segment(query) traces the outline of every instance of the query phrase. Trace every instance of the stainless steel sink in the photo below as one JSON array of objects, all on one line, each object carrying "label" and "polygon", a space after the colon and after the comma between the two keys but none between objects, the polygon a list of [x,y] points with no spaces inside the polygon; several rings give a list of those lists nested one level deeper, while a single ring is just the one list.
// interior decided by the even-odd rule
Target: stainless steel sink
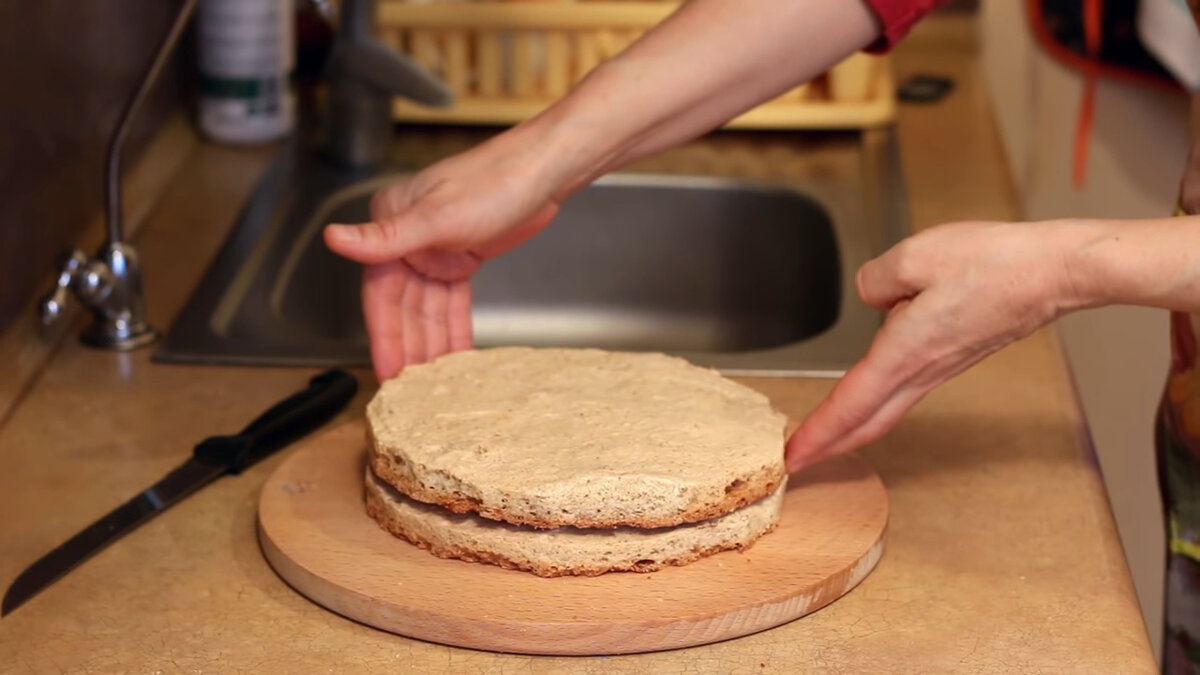
[{"label": "stainless steel sink", "polygon": [[[586,346],[671,352],[734,374],[838,375],[864,353],[881,318],[856,300],[850,282],[856,268],[902,232],[903,194],[895,182],[894,152],[888,139],[839,138],[837,142],[814,143],[811,165],[784,179],[755,180],[656,173],[611,175],[570,198],[552,226],[525,246],[487,263],[473,281],[475,338],[478,345]],[[360,267],[327,251],[319,233],[328,222],[363,222],[371,193],[403,172],[356,175],[333,170],[294,147],[286,147],[246,208],[229,239],[155,355],[160,361],[286,365],[366,365],[368,358],[359,299]]]}]

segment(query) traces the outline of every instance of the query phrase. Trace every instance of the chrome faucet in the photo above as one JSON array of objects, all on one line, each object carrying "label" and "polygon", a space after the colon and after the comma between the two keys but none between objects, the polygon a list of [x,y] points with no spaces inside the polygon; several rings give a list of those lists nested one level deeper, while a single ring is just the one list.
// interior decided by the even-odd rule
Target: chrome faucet
[{"label": "chrome faucet", "polygon": [[[337,26],[328,69],[329,91],[322,150],[325,159],[340,167],[354,169],[376,166],[386,158],[392,131],[391,101],[396,95],[430,106],[447,106],[453,102],[453,94],[441,81],[407,57],[396,52],[374,37],[376,0],[341,0],[339,16],[335,19],[328,1],[310,0],[325,17]],[[147,322],[140,261],[136,250],[123,239],[120,175],[121,147],[129,129],[131,119],[162,70],[195,9],[198,0],[185,0],[152,62],[123,111],[109,144],[106,178],[107,240],[93,259],[76,249],[65,254],[54,289],[38,306],[43,323],[50,325],[61,317],[72,294],[94,313],[93,323],[80,336],[86,344],[106,349],[129,350],[151,344],[159,333]]]},{"label": "chrome faucet", "polygon": [[157,331],[147,323],[140,260],[136,251],[124,238],[121,184],[121,150],[133,117],[163,69],[194,11],[198,0],[185,0],[147,70],[124,108],[108,144],[105,180],[107,238],[94,258],[90,259],[81,250],[73,249],[67,253],[58,273],[55,289],[38,304],[43,324],[52,324],[64,315],[69,296],[73,295],[93,313],[93,321],[81,336],[84,343],[101,348],[125,351],[148,345],[158,337]]},{"label": "chrome faucet", "polygon": [[121,351],[131,350],[151,344],[159,334],[146,320],[141,268],[136,250],[127,243],[111,240],[103,246],[94,259],[89,259],[82,251],[75,249],[67,253],[58,276],[55,289],[41,301],[39,309],[43,323],[48,325],[57,321],[64,313],[68,296],[72,294],[94,313],[93,321],[80,336],[84,343],[96,347]]},{"label": "chrome faucet", "polygon": [[329,91],[322,150],[327,160],[344,167],[359,168],[375,166],[386,158],[392,133],[392,97],[401,96],[428,106],[443,107],[453,104],[454,93],[442,82],[406,56],[396,52],[375,37],[376,0],[342,0],[328,70]]}]

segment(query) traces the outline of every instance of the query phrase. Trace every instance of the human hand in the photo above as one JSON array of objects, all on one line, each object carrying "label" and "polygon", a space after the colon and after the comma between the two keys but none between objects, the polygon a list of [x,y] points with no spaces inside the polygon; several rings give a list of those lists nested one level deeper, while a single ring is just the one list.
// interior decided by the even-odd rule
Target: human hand
[{"label": "human hand", "polygon": [[1065,222],[1034,224],[968,223],[934,227],[906,240],[861,268],[856,279],[858,293],[869,306],[890,312],[865,358],[853,367],[788,440],[786,452],[788,470],[794,471],[876,440],[892,428],[908,410],[931,390],[994,352],[1080,305],[1080,297],[1072,282],[1064,251],[1075,245],[1079,227]]},{"label": "human hand", "polygon": [[379,191],[372,199],[370,209],[371,222],[358,225],[329,225],[324,232],[325,243],[336,253],[364,264],[362,302],[374,370],[380,381],[395,376],[405,365],[425,361],[450,351],[470,348],[472,341],[469,280],[485,259],[493,258],[531,238],[556,216],[562,196],[552,192],[560,182],[549,176],[530,145],[523,145],[510,134],[448,159]]},{"label": "human hand", "polygon": [[[333,225],[324,232],[327,245],[337,253],[367,265],[363,287],[363,304],[376,376],[390,378],[406,365],[471,345],[469,278],[483,260],[518,245],[549,223],[565,195],[601,175],[706,133],[748,109],[824,72],[849,55],[875,42],[882,31],[879,19],[866,3],[819,0],[763,0],[743,5],[716,0],[696,0],[685,5],[617,55],[592,70],[561,100],[477,149],[446,161],[380,193],[372,204],[371,223],[354,228]],[[727,45],[715,55],[713,44]]]}]

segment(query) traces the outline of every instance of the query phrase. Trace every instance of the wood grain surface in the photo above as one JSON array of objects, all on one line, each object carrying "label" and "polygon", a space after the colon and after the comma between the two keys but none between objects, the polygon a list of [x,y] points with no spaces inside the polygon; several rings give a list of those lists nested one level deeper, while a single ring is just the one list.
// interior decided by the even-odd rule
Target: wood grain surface
[{"label": "wood grain surface", "polygon": [[586,655],[646,652],[704,644],[750,634],[797,619],[838,599],[865,578],[881,557],[888,510],[887,497],[880,479],[865,461],[855,456],[840,457],[791,479],[779,527],[745,552],[723,552],[689,565],[646,574],[612,573],[596,577],[545,578],[484,564],[440,559],[386,532],[365,514],[363,505],[364,433],[362,422],[352,422],[315,437],[294,452],[265,483],[259,504],[259,538],[269,563],[293,588],[321,605],[352,619],[409,637],[484,650],[538,654]]}]

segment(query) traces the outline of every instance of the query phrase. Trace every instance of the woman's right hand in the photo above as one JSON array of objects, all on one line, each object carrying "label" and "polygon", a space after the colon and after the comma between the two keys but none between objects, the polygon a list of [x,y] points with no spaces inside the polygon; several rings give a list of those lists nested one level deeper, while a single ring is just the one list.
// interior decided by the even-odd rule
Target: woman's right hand
[{"label": "woman's right hand", "polygon": [[[832,0],[761,0],[751,3],[730,3],[723,0],[691,0],[619,55],[594,69],[570,94],[538,115],[473,150],[451,158],[380,192],[372,202],[370,223],[354,226],[331,225],[325,232],[326,243],[334,252],[367,265],[363,286],[363,303],[375,371],[380,380],[396,375],[405,365],[471,346],[469,278],[486,258],[496,256],[528,239],[552,220],[563,197],[596,177],[711,130],[748,109],[818,75],[879,37],[883,26],[869,3]],[[927,11],[930,0],[913,0],[913,12]]]},{"label": "woman's right hand", "polygon": [[533,144],[522,143],[521,134],[505,134],[466,152],[449,158],[376,193],[370,205],[371,223],[328,226],[323,233],[326,243],[334,252],[365,265],[362,289],[362,301],[374,369],[380,381],[395,376],[405,366],[472,346],[469,279],[484,261],[523,243],[547,225],[557,214],[562,195],[555,194],[563,180],[549,174]]}]

